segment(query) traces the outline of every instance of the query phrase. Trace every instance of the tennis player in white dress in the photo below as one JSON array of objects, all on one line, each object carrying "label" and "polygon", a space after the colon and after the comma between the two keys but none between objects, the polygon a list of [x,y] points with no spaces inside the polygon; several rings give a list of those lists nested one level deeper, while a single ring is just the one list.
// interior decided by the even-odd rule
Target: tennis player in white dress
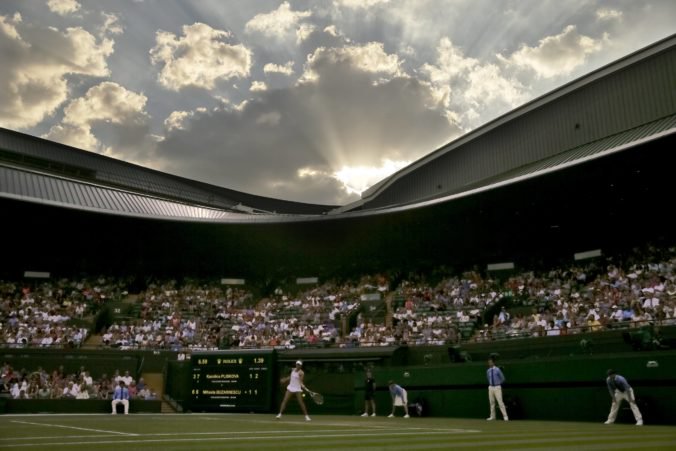
[{"label": "tennis player in white dress", "polygon": [[302,369],[302,362],[297,360],[295,368],[292,371],[289,377],[281,379],[281,383],[283,384],[288,382],[287,389],[281,404],[279,412],[276,418],[280,419],[291,396],[295,394],[297,400],[305,417],[305,421],[311,421],[306,408],[302,395],[304,387],[303,381],[304,377],[304,373]]}]

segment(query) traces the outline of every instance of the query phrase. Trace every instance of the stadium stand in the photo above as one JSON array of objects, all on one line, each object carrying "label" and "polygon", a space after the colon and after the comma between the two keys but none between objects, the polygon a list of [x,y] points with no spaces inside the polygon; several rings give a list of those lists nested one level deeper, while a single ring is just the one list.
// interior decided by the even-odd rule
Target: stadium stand
[{"label": "stadium stand", "polygon": [[[0,344],[8,361],[2,365],[2,396],[23,399],[43,396],[106,399],[119,369],[140,381],[143,376],[179,407],[190,405],[190,353],[195,350],[279,348],[279,367],[303,358],[318,389],[334,399],[329,408],[349,413],[354,403],[355,374],[369,363],[378,366],[380,381],[399,376],[404,365],[419,366],[406,382],[443,393],[428,398],[432,414],[484,416],[471,408],[486,399],[476,377],[477,361],[499,348],[503,358],[513,357],[509,381],[528,389],[516,394],[530,418],[551,418],[562,410],[549,408],[554,391],[569,409],[562,417],[576,421],[598,417],[584,400],[595,396],[598,375],[617,363],[637,371],[640,391],[664,411],[656,413],[665,421],[673,420],[673,407],[662,401],[660,390],[673,390],[673,359],[640,352],[670,348],[660,337],[660,328],[676,324],[674,218],[668,211],[673,175],[671,160],[676,137],[676,100],[673,84],[676,38],[672,36],[543,96],[446,145],[367,190],[359,201],[339,208],[269,199],[192,181],[0,128],[0,203],[4,214],[5,256],[0,267]],[[605,256],[582,263],[551,263],[580,249],[602,248]],[[247,288],[231,288],[186,276],[213,277],[217,274],[247,277]],[[318,275],[323,284],[306,288],[273,285],[300,274]],[[487,262],[517,261],[518,272],[496,273],[482,269]],[[58,277],[44,281],[22,278],[20,272],[34,269],[59,272]],[[597,349],[605,348],[606,359],[591,359],[592,337]],[[92,372],[92,383],[75,368],[82,360]],[[627,247],[657,239],[661,244],[623,252]],[[52,224],[70,224],[55,235],[44,231]],[[108,275],[91,279],[73,275],[86,273]],[[378,271],[386,276],[359,276]],[[674,338],[674,327],[663,329]]]},{"label": "stadium stand", "polygon": [[[293,294],[278,288],[267,298],[256,297],[250,290],[223,286],[218,283],[187,279],[179,285],[176,280],[152,282],[136,296],[128,296],[129,280],[101,277],[94,279],[46,281],[33,285],[16,282],[3,282],[0,286],[2,298],[2,345],[8,347],[80,347],[95,330],[94,318],[112,307],[122,313],[123,298],[132,300],[123,313],[114,318],[100,330],[100,347],[118,349],[167,349],[177,351],[232,348],[364,347],[402,345],[451,345],[466,341],[481,341],[574,334],[640,326],[648,324],[667,325],[676,324],[676,249],[648,246],[625,255],[612,256],[587,263],[519,273],[502,280],[474,271],[443,278],[436,284],[427,283],[425,275],[403,280],[391,294],[386,278],[364,276],[358,280],[341,283],[325,283]],[[361,301],[362,295],[375,292],[388,296],[387,309],[377,316],[367,315]]]}]

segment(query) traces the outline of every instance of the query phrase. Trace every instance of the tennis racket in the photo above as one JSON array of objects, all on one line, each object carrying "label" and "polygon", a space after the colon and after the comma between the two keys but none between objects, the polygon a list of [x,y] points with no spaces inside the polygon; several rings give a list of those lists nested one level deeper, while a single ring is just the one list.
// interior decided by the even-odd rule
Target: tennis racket
[{"label": "tennis racket", "polygon": [[303,388],[308,394],[316,405],[321,405],[324,403],[324,399],[323,395],[320,394],[312,391],[307,388],[308,387],[303,387]]}]

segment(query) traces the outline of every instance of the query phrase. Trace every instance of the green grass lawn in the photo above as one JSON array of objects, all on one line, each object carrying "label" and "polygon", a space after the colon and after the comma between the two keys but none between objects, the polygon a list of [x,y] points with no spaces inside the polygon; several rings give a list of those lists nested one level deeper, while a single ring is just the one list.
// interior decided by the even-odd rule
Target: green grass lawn
[{"label": "green grass lawn", "polygon": [[637,426],[626,424],[607,425],[592,423],[517,421],[509,422],[446,418],[368,418],[345,416],[316,416],[308,423],[299,415],[286,415],[279,421],[273,415],[249,414],[103,415],[46,415],[0,415],[0,449],[35,450],[39,449],[98,450],[222,450],[245,449],[358,450],[490,449],[567,450],[592,450],[625,449],[657,450],[676,449],[676,426]]}]

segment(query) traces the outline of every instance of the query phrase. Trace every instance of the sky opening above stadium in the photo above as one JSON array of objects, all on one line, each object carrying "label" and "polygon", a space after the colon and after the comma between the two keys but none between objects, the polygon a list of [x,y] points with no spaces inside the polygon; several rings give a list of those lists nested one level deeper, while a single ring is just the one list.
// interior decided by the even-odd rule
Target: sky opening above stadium
[{"label": "sky opening above stadium", "polygon": [[0,126],[30,134],[174,174],[254,194],[312,203],[345,204],[358,199],[361,191],[444,144],[530,100],[610,62],[676,32],[676,2],[669,0],[566,1],[518,0],[352,0],[314,1],[131,0],[110,2],[77,0],[3,0],[0,4]]}]

